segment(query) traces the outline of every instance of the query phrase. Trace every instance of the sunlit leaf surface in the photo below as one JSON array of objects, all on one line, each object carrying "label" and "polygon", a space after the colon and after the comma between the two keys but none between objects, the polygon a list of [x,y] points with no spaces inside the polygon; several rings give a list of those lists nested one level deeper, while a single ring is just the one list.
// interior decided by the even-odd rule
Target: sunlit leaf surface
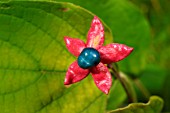
[{"label": "sunlit leaf surface", "polygon": [[[69,3],[45,2],[32,1],[27,2],[21,1],[12,1],[14,2],[0,3],[0,113],[5,113],[64,113],[68,112],[72,113],[96,111],[98,113],[103,113],[105,109],[106,97],[95,85],[91,76],[89,76],[81,82],[66,88],[63,83],[66,71],[68,67],[76,58],[74,57],[68,52],[64,43],[63,36],[67,36],[76,37],[86,41],[86,35],[90,26],[91,21],[94,15],[79,7]],[[106,39],[105,43],[111,42],[113,38],[109,30],[105,25]]]}]

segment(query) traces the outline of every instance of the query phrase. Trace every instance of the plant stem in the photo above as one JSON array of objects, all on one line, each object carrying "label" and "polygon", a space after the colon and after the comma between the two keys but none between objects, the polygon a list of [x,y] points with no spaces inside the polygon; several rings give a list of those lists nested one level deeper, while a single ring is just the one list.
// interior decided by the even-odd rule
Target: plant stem
[{"label": "plant stem", "polygon": [[130,92],[126,86],[126,84],[122,78],[119,72],[119,71],[116,70],[112,65],[113,64],[108,64],[108,68],[110,68],[115,76],[120,82],[124,88],[128,98],[129,103],[135,102],[134,101],[134,100]]},{"label": "plant stem", "polygon": [[159,16],[163,11],[160,4],[158,0],[151,0],[151,5],[152,3],[153,8],[156,12]]},{"label": "plant stem", "polygon": [[137,78],[135,79],[134,80],[135,85],[136,85],[139,89],[144,96],[147,101],[151,95],[149,92],[138,78]]}]

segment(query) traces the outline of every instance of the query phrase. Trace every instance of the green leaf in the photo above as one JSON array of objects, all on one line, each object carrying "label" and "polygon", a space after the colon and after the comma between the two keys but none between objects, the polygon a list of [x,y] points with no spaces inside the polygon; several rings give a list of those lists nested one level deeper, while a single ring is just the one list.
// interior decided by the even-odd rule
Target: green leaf
[{"label": "green leaf", "polygon": [[141,73],[139,78],[144,85],[145,86],[146,86],[149,91],[153,94],[160,94],[162,93],[161,90],[163,87],[163,85],[166,79],[166,75],[167,77],[166,71],[159,68],[155,66],[151,66],[153,67],[148,68],[144,71]]},{"label": "green leaf", "polygon": [[118,63],[121,70],[121,71],[126,72],[137,74],[142,70],[144,69],[147,64],[146,59],[147,61],[148,54],[147,52],[149,47],[150,41],[150,29],[149,25],[141,12],[133,5],[127,0],[99,0],[101,1],[97,0],[90,1],[92,0],[86,0],[86,2],[85,2],[81,0],[54,0],[57,1],[62,1],[71,2],[75,4],[79,5],[91,11],[97,15],[98,16],[102,18],[111,29],[114,37],[114,42],[119,43],[121,43],[134,47],[134,50],[130,56],[124,60]]},{"label": "green leaf", "polygon": [[128,105],[127,107],[123,108],[119,108],[119,109],[108,112],[109,113],[160,113],[162,109],[163,105],[163,101],[160,97],[156,96],[152,96],[152,98],[151,96],[149,102],[145,104],[143,103],[133,103]]},{"label": "green leaf", "polygon": [[[76,58],[71,55],[66,48],[63,40],[63,36],[77,37],[85,41],[86,39],[86,35],[90,26],[91,21],[94,15],[78,6],[68,3],[29,1],[13,1],[5,3],[0,2],[0,82],[0,113],[42,113],[46,112],[51,113],[62,113],[71,112],[71,113],[96,111],[98,113],[103,113],[105,109],[106,97],[95,85],[91,77],[89,76],[84,80],[69,87],[65,87],[63,84],[66,71],[68,67]],[[105,26],[106,43],[110,42],[113,38],[109,29]]]}]

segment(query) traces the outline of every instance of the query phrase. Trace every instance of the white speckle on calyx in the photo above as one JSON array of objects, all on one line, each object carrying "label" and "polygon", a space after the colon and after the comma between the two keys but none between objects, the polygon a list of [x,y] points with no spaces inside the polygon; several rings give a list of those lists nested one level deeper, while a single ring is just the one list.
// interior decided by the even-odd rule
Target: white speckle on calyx
[{"label": "white speckle on calyx", "polygon": [[66,41],[68,45],[70,45],[70,41],[67,39]]},{"label": "white speckle on calyx", "polygon": [[102,80],[98,85],[100,86],[106,83],[106,80]]}]

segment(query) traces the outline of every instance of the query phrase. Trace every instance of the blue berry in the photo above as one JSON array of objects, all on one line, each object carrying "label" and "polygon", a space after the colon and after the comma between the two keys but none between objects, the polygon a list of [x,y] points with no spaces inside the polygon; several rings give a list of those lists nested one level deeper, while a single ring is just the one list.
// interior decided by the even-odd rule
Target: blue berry
[{"label": "blue berry", "polygon": [[96,49],[92,48],[87,48],[83,49],[83,50],[80,54],[78,58],[78,64],[81,68],[86,69],[90,68],[99,64],[100,60],[100,55],[98,51]]}]

